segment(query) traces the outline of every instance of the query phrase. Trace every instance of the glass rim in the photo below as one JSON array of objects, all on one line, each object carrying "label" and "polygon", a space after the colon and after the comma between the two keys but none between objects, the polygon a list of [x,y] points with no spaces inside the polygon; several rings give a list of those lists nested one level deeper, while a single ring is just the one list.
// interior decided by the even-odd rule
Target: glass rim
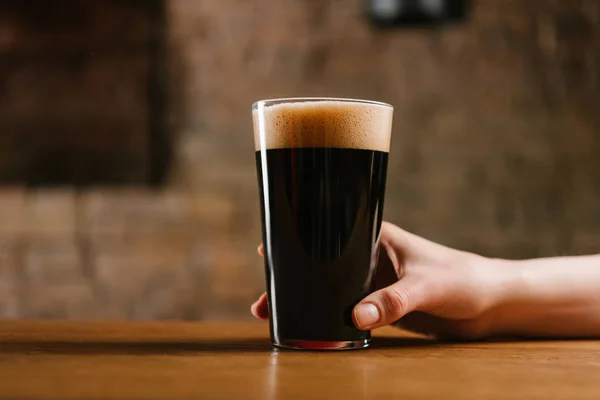
[{"label": "glass rim", "polygon": [[363,104],[379,106],[394,109],[393,105],[383,102],[370,100],[349,98],[323,97],[292,97],[288,98],[280,98],[266,99],[257,101],[252,104],[252,110],[256,110],[260,106],[268,107],[274,105],[290,103],[309,102],[334,101],[335,102]]}]

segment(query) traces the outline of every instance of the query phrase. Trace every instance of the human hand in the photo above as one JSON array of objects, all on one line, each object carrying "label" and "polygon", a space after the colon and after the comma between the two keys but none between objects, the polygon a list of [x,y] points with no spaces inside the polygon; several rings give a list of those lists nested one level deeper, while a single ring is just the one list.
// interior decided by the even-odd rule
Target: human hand
[{"label": "human hand", "polygon": [[[493,260],[473,254],[452,249],[432,242],[405,231],[394,225],[384,221],[381,232],[379,260],[375,276],[376,291],[362,300],[353,310],[353,321],[359,329],[366,330],[392,324],[414,332],[456,339],[478,339],[490,335],[495,309],[503,297],[510,276],[504,272],[505,268],[499,268]],[[252,314],[259,319],[268,319],[269,315],[267,296],[264,292],[251,308]],[[263,256],[262,243],[257,250]]]}]

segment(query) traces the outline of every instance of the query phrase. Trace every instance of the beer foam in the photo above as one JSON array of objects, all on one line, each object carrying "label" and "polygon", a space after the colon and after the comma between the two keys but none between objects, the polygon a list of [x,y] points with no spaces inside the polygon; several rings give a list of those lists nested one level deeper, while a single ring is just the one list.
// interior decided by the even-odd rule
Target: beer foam
[{"label": "beer foam", "polygon": [[[264,135],[264,145],[266,149],[273,149],[307,147],[325,147],[373,150],[389,152],[393,111],[392,107],[378,103],[356,102],[340,100],[306,100],[308,101],[289,102],[263,106],[259,104],[253,111],[255,150],[261,150],[261,130]],[[259,126],[260,115],[265,123]]]}]

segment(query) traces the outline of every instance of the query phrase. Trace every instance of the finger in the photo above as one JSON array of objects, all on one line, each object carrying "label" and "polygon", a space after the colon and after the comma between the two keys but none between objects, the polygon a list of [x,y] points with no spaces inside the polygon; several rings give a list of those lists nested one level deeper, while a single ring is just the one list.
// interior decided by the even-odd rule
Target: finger
[{"label": "finger", "polygon": [[416,235],[405,230],[393,224],[384,221],[382,224],[381,239],[382,245],[387,245],[395,251],[391,254],[399,253],[400,256],[405,259],[412,258],[421,258],[425,255],[429,256],[436,255],[440,258],[444,258],[450,250],[449,248]]},{"label": "finger", "polygon": [[383,289],[377,291],[368,296],[359,303],[353,310],[353,320],[356,327],[362,330],[372,329],[393,323],[410,312],[418,310],[426,306],[428,301],[426,292],[421,281],[409,278],[405,278]]},{"label": "finger", "polygon": [[259,298],[256,302],[252,304],[251,308],[251,312],[256,318],[265,320],[269,318],[269,313],[267,295],[265,291]]},{"label": "finger", "polygon": [[260,256],[264,256],[264,248],[262,243],[258,246],[257,251]]}]

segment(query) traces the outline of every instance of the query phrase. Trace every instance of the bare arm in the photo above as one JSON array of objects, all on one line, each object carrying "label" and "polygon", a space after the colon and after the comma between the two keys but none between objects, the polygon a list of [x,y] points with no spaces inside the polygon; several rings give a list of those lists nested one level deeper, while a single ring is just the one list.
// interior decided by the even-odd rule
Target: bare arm
[{"label": "bare arm", "polygon": [[490,335],[512,335],[536,337],[600,337],[600,255],[587,256],[546,258],[520,261],[489,260],[500,273],[510,275],[507,286],[493,314],[493,321],[490,327]]}]

